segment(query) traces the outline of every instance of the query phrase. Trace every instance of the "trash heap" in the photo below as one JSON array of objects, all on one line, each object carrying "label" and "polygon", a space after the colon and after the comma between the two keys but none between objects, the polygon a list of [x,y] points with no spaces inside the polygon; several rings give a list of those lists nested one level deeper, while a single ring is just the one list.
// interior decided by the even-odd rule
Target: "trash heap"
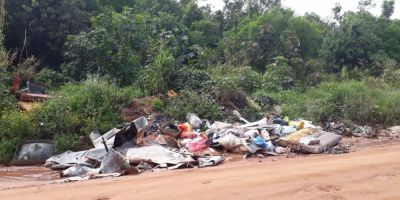
[{"label": "trash heap", "polygon": [[163,116],[154,117],[150,120],[144,117],[139,118],[120,129],[115,128],[102,135],[94,131],[89,135],[94,148],[84,151],[76,152],[68,151],[59,155],[53,156],[46,160],[45,166],[55,170],[62,170],[61,177],[69,177],[64,181],[74,181],[109,176],[118,176],[126,174],[135,174],[150,170],[154,171],[193,167],[208,167],[220,164],[228,153],[241,154],[245,157],[253,155],[263,156],[285,154],[292,151],[317,154],[329,151],[338,144],[343,137],[335,133],[324,131],[321,127],[313,125],[310,121],[302,120],[291,121],[287,118],[274,117],[264,118],[255,122],[250,122],[240,116],[239,112],[234,112],[240,122],[235,123],[215,122],[211,124],[208,120],[201,119],[194,113],[187,113],[187,122],[180,123],[167,121]]}]

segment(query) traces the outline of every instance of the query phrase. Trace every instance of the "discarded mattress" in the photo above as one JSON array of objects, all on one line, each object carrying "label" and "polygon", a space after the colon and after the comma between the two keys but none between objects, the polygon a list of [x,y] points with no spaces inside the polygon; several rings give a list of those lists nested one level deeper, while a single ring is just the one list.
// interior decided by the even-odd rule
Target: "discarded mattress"
[{"label": "discarded mattress", "polygon": [[307,129],[302,129],[285,137],[281,138],[278,142],[279,145],[284,147],[288,147],[295,150],[300,151],[300,139],[304,137],[311,136],[315,133],[315,129],[309,128],[305,128]]},{"label": "discarded mattress", "polygon": [[[314,129],[310,128],[306,128],[298,131],[279,140],[278,142],[279,146],[288,147],[297,151],[303,152],[314,153],[316,154],[324,152],[327,148],[331,148],[340,142],[342,138],[341,136],[334,133],[329,132],[319,131],[318,132]],[[309,141],[308,144],[304,144],[305,139]],[[310,140],[313,138],[314,136],[315,140]]]},{"label": "discarded mattress", "polygon": [[328,148],[330,148],[336,145],[340,142],[342,138],[341,136],[334,133],[329,132],[325,132],[320,136],[316,138],[319,140],[319,144],[315,145],[308,145],[300,144],[300,150],[301,152],[305,152],[317,154],[322,153]]}]

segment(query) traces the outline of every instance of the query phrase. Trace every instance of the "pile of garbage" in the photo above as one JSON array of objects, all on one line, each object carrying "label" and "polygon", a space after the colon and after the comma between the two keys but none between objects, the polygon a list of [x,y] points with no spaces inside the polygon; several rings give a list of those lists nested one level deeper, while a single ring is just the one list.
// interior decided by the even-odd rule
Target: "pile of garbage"
[{"label": "pile of garbage", "polygon": [[241,154],[245,157],[253,155],[263,156],[284,154],[293,151],[318,154],[329,151],[338,144],[343,137],[335,133],[324,131],[321,127],[313,125],[310,121],[302,120],[291,121],[287,118],[276,117],[264,118],[255,122],[250,122],[240,116],[239,112],[234,112],[240,122],[235,123],[215,122],[211,124],[208,120],[201,119],[194,113],[187,113],[187,122],[180,123],[174,122],[169,122],[162,116],[154,117],[150,122],[146,117],[141,117],[128,124],[121,129],[113,129],[102,135],[95,130],[89,135],[94,148],[85,151],[75,152],[69,151],[51,157],[46,160],[45,167],[57,170],[62,170],[61,177],[68,177],[64,181],[72,181],[109,176],[118,176],[126,174],[135,174],[150,170],[154,171],[193,167],[208,167],[217,165],[223,162],[225,157],[228,153]]}]

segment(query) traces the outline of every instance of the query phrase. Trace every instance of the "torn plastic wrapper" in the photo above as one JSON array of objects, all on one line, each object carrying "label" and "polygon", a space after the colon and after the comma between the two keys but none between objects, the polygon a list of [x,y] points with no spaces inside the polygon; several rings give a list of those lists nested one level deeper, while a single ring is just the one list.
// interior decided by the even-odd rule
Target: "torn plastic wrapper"
[{"label": "torn plastic wrapper", "polygon": [[190,163],[195,161],[190,155],[173,151],[170,150],[160,145],[154,145],[150,146],[146,146],[138,148],[134,148],[128,149],[127,153],[127,157],[130,163],[134,164],[138,164],[144,161],[145,162],[150,162],[158,164],[162,166],[175,165],[176,165],[180,163]]},{"label": "torn plastic wrapper", "polygon": [[201,127],[202,121],[197,115],[197,114],[192,113],[188,113],[186,118],[189,123],[190,124],[192,128],[197,129],[199,129]]},{"label": "torn plastic wrapper", "polygon": [[198,165],[200,168],[205,167],[214,166],[219,164],[223,162],[224,160],[225,159],[221,156],[213,156],[209,157],[203,158],[198,158]]},{"label": "torn plastic wrapper", "polygon": [[242,145],[243,145],[244,142],[243,139],[239,138],[232,134],[229,134],[221,138],[217,139],[217,142],[225,149],[229,150],[233,150],[237,148]]},{"label": "torn plastic wrapper", "polygon": [[76,176],[70,177],[53,182],[54,183],[63,183],[70,182],[81,181],[93,179],[109,177],[117,177],[121,176],[121,173],[112,173],[110,174],[96,174],[85,176]]},{"label": "torn plastic wrapper", "polygon": [[94,175],[99,174],[99,169],[96,169],[90,168],[86,166],[79,165],[77,166],[69,167],[69,168],[61,172],[60,176],[63,177],[71,177],[78,176],[82,177]]},{"label": "torn plastic wrapper", "polygon": [[204,143],[206,142],[202,137],[198,137],[188,141],[185,146],[186,146],[187,149],[192,152],[197,152],[202,150],[206,148],[208,146]]}]

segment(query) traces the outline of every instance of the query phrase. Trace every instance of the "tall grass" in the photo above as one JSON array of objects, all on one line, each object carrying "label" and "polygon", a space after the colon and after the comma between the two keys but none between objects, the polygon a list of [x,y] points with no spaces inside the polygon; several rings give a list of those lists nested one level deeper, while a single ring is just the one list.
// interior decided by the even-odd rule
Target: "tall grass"
[{"label": "tall grass", "polygon": [[283,114],[294,117],[299,117],[312,120],[318,122],[323,121],[329,118],[333,118],[351,121],[363,124],[367,123],[372,124],[393,125],[400,122],[400,88],[392,87],[377,79],[370,79],[362,81],[354,81],[350,80],[341,82],[326,82],[314,88],[311,88],[305,91],[292,91],[273,93],[261,92],[272,97],[281,103]]},{"label": "tall grass", "polygon": [[91,78],[79,84],[74,84],[70,83],[61,87],[60,90],[52,94],[52,98],[44,103],[40,108],[27,112],[23,112],[16,109],[9,109],[1,116],[0,127],[0,161],[9,160],[14,152],[15,145],[23,140],[36,139],[48,139],[55,140],[57,151],[63,151],[69,149],[78,151],[79,145],[77,138],[88,134],[94,129],[98,129],[102,134],[124,121],[120,110],[126,104],[130,102],[133,98],[141,95],[140,91],[138,87],[132,86],[125,88],[119,88],[114,85],[102,80]]}]

